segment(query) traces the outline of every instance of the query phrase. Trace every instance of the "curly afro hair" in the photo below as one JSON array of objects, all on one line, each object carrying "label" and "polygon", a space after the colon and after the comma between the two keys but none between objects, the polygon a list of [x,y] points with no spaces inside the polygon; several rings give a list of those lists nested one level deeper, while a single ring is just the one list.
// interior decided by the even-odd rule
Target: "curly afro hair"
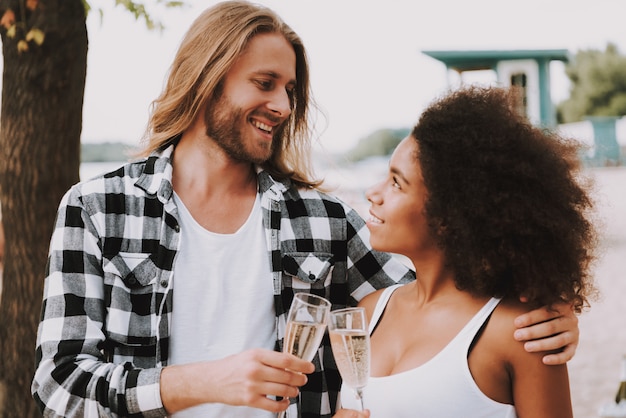
[{"label": "curly afro hair", "polygon": [[518,298],[524,295],[533,306],[547,306],[557,302],[571,303],[577,313],[588,305],[588,299],[594,291],[589,267],[595,258],[596,234],[591,218],[593,204],[590,194],[591,182],[580,176],[579,143],[533,125],[514,110],[514,93],[500,88],[466,87],[451,93],[436,101],[423,112],[411,135],[417,142],[419,151],[417,156],[428,193],[425,213],[431,232],[444,252],[447,262],[455,273],[456,286],[475,295]]}]

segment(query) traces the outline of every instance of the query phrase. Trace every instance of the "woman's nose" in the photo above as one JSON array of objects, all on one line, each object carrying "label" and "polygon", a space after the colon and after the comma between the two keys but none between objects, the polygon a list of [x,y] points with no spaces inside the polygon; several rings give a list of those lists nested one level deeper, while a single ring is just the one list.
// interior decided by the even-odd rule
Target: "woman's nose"
[{"label": "woman's nose", "polygon": [[371,203],[378,203],[380,199],[379,198],[379,193],[377,192],[378,188],[378,185],[373,185],[366,189],[365,194],[366,199]]}]

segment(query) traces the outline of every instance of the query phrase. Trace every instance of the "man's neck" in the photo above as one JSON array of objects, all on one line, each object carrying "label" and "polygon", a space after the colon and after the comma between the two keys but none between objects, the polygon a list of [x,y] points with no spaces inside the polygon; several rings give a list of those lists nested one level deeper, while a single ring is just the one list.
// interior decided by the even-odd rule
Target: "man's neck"
[{"label": "man's neck", "polygon": [[220,233],[231,233],[237,230],[247,218],[253,206],[257,191],[257,179],[254,165],[250,163],[236,162],[226,156],[223,151],[216,149],[211,150],[211,142],[206,138],[183,136],[173,152],[173,174],[172,179],[174,190],[197,222],[208,230]]}]

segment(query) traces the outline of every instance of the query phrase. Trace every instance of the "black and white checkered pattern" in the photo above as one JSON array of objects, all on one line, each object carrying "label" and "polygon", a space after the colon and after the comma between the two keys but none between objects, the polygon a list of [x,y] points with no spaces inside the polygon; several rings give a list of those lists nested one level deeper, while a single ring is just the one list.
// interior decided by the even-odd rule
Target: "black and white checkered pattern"
[{"label": "black and white checkered pattern", "polygon": [[[172,271],[179,241],[180,230],[171,182],[173,146],[160,154],[122,167],[115,171],[75,185],[64,197],[60,205],[55,229],[51,240],[42,314],[37,340],[37,369],[32,386],[34,396],[45,416],[126,416],[157,417],[166,416],[159,395],[160,369],[168,364],[169,329],[172,309]],[[304,291],[327,297],[335,309],[354,304],[372,290],[413,279],[412,272],[388,255],[375,252],[369,247],[368,231],[358,214],[339,200],[314,190],[295,189],[290,182],[276,182],[265,171],[259,171],[258,179],[273,279],[277,322],[276,350],[281,350],[285,327],[285,318],[294,293]],[[330,417],[334,412],[341,383],[327,335],[314,361],[317,368],[301,391],[301,417]]]}]

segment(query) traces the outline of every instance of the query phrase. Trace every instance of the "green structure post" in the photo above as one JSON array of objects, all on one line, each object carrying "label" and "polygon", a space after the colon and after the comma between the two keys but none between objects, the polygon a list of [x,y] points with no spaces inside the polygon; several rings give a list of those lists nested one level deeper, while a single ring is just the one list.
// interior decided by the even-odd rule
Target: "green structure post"
[{"label": "green structure post", "polygon": [[590,121],[593,127],[594,139],[594,145],[593,164],[603,166],[615,166],[620,164],[620,148],[617,141],[616,128],[616,121],[620,118],[615,116],[590,116],[585,119]]}]

